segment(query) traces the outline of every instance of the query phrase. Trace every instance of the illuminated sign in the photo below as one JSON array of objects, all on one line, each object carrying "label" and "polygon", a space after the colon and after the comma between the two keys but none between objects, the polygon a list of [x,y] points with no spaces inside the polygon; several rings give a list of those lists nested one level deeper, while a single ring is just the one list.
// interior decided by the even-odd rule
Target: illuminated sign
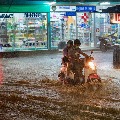
[{"label": "illuminated sign", "polygon": [[13,18],[13,14],[0,14],[0,18]]},{"label": "illuminated sign", "polygon": [[110,13],[110,23],[120,23],[120,13]]},{"label": "illuminated sign", "polygon": [[76,12],[66,12],[65,16],[76,16]]},{"label": "illuminated sign", "polygon": [[25,13],[25,15],[24,13],[25,17],[29,18],[30,17],[37,17],[37,18],[41,17],[41,13]]},{"label": "illuminated sign", "polygon": [[[92,12],[96,11],[96,6],[55,6],[56,8],[55,12],[56,11],[70,11],[73,12],[71,11],[82,12]],[[52,9],[52,5],[50,11],[54,11]]]},{"label": "illuminated sign", "polygon": [[61,9],[70,9],[70,6],[58,6],[60,10]]},{"label": "illuminated sign", "polygon": [[96,11],[96,6],[76,6],[76,11],[79,12],[92,12]]},{"label": "illuminated sign", "polygon": [[[76,6],[56,6],[56,10],[54,11],[76,11]],[[53,11],[51,6],[50,12],[51,11]]]}]

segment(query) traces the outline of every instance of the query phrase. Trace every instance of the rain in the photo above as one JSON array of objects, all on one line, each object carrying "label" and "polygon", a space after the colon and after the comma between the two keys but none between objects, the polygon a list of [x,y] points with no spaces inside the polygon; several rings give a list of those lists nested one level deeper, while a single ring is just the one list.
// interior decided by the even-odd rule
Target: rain
[{"label": "rain", "polygon": [[[0,90],[0,119],[3,120],[120,120],[120,86],[120,77],[119,75],[120,69],[115,69],[113,65],[113,51],[108,51],[104,53],[100,51],[94,51],[93,53],[94,61],[97,67],[97,71],[100,76],[102,80],[102,83],[98,83],[79,85],[63,85],[58,79],[58,74],[61,66],[61,62],[62,54],[61,52],[50,54],[40,54],[28,56],[9,58],[0,58],[0,69],[2,69],[3,76],[3,80],[1,81]],[[88,51],[85,53],[90,54],[90,52]]]}]

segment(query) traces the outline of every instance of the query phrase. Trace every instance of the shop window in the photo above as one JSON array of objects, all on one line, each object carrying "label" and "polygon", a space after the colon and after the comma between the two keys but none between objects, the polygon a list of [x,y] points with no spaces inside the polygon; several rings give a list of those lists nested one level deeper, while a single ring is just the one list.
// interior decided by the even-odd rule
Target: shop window
[{"label": "shop window", "polygon": [[0,37],[1,35],[0,41],[3,45],[8,44],[9,44],[13,47],[10,48],[13,50],[32,49],[32,47],[34,51],[34,49],[43,48],[47,48],[47,14],[45,13],[6,13],[1,13],[0,16]]},{"label": "shop window", "polygon": [[92,17],[91,13],[85,13],[87,12],[82,13],[78,12],[77,15],[77,33],[78,37],[77,35],[78,39],[80,39],[80,40],[82,44],[81,46],[83,47],[87,47],[91,45],[91,21]]},{"label": "shop window", "polygon": [[65,16],[65,12],[51,12],[51,16],[50,20],[51,24],[51,46],[54,47],[58,47],[58,45],[60,41],[64,41],[66,42],[71,39],[71,40],[76,39],[76,16]]}]

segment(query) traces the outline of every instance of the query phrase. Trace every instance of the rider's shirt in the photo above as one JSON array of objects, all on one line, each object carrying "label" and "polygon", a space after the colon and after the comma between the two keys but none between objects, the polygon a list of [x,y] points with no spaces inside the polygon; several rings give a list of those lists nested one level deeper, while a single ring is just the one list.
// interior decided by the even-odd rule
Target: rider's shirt
[{"label": "rider's shirt", "polygon": [[80,53],[82,52],[80,48],[76,48],[73,46],[72,48],[68,50],[68,58],[69,56],[70,60],[74,61],[72,60],[78,60],[80,57]]},{"label": "rider's shirt", "polygon": [[69,48],[66,46],[63,50],[63,56],[67,56],[66,57],[68,56],[68,52]]}]

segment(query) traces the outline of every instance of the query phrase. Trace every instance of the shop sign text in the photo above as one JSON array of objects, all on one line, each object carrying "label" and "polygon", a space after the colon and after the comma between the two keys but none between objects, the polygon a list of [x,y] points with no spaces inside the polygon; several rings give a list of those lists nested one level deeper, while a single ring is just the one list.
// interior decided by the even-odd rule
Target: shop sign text
[{"label": "shop sign text", "polygon": [[0,18],[13,18],[13,14],[0,14]]},{"label": "shop sign text", "polygon": [[65,16],[76,16],[76,12],[66,12]]},{"label": "shop sign text", "polygon": [[41,17],[41,13],[25,13],[25,17],[29,18],[30,17],[37,17],[37,18]]},{"label": "shop sign text", "polygon": [[76,11],[79,12],[92,12],[96,11],[96,7],[94,6],[76,6]]},{"label": "shop sign text", "polygon": [[[56,6],[56,10],[54,11],[76,11],[76,6]],[[53,11],[51,7],[50,11]]]}]

